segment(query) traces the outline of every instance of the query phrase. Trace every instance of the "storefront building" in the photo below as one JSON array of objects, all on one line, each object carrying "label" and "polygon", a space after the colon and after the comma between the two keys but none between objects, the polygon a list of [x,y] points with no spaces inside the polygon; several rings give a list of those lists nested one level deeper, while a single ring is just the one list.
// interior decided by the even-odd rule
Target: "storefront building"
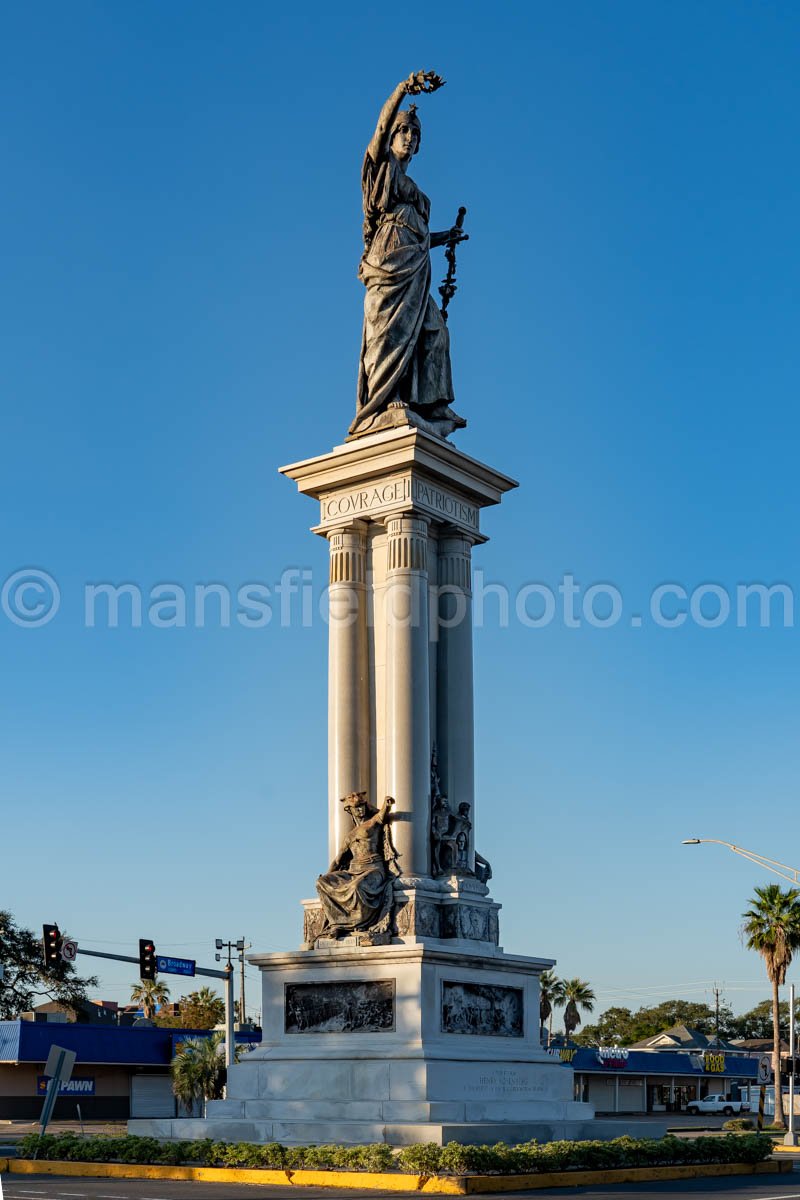
[{"label": "storefront building", "polygon": [[720,1052],[637,1050],[606,1048],[567,1047],[551,1051],[575,1071],[575,1099],[591,1102],[598,1113],[677,1113],[685,1110],[689,1102],[717,1092],[738,1099],[741,1089],[756,1082],[758,1062],[746,1056]]},{"label": "storefront building", "polygon": [[[39,1120],[47,1083],[43,1070],[52,1044],[75,1051],[76,1059],[71,1079],[62,1085],[53,1119],[78,1120],[78,1107],[82,1120],[126,1120],[130,1117],[175,1117],[176,1107],[168,1069],[179,1043],[189,1037],[209,1036],[209,1030],[183,1030],[153,1027],[109,1027],[48,1022],[0,1021],[0,1120]],[[261,1040],[259,1032],[237,1034],[237,1043]]]}]

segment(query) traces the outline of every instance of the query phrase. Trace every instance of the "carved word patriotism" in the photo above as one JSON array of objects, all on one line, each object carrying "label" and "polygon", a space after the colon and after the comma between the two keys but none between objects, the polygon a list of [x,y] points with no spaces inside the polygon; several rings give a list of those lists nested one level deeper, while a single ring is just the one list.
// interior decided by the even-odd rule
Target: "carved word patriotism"
[{"label": "carved word patriotism", "polygon": [[452,495],[422,481],[413,479],[412,498],[416,504],[450,518],[461,524],[465,524],[477,529],[477,511],[474,506],[468,505]]},{"label": "carved word patriotism", "polygon": [[465,502],[453,494],[417,478],[402,476],[354,491],[323,498],[321,505],[322,522],[336,521],[346,518],[356,518],[383,511],[389,511],[409,502],[416,507],[472,529],[478,529],[478,511],[476,507]]}]

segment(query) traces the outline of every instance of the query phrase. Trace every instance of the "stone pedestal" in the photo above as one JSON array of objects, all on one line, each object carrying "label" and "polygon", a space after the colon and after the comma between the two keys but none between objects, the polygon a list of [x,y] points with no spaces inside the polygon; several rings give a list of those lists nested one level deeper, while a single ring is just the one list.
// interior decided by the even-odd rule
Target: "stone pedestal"
[{"label": "stone pedestal", "polygon": [[[206,1120],[157,1123],[161,1135],[300,1144],[317,1142],[410,1144],[430,1141],[475,1143],[597,1135],[590,1106],[572,1100],[572,1070],[544,1052],[539,1044],[538,975],[551,961],[503,954],[499,949],[456,938],[448,947],[434,939],[370,948],[354,944],[302,952],[252,956],[263,975],[264,1042],[230,1070],[227,1099],[209,1104]],[[620,1126],[612,1122],[608,1132],[618,1134]]]}]

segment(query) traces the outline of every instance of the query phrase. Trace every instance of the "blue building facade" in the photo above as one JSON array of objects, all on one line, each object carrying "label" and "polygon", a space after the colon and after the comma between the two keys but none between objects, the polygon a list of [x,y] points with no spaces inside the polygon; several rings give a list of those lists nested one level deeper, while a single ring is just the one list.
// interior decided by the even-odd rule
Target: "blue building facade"
[{"label": "blue building facade", "polygon": [[717,1092],[737,1099],[741,1089],[756,1084],[758,1059],[721,1051],[638,1050],[619,1048],[568,1047],[550,1051],[575,1071],[575,1098],[592,1102],[597,1112],[662,1113],[682,1112],[690,1101]]},{"label": "blue building facade", "polygon": [[[54,1111],[54,1119],[76,1120],[79,1105],[82,1119],[125,1120],[139,1112],[149,1116],[156,1107],[161,1115],[176,1115],[169,1080],[169,1066],[181,1041],[189,1037],[209,1036],[209,1031],[143,1027],[110,1027],[54,1022],[0,1021],[0,1119],[38,1120],[45,1087],[44,1067],[52,1044],[77,1053],[71,1080],[63,1085]],[[237,1043],[258,1042],[259,1032],[237,1034]],[[164,1110],[171,1105],[171,1114]]]}]

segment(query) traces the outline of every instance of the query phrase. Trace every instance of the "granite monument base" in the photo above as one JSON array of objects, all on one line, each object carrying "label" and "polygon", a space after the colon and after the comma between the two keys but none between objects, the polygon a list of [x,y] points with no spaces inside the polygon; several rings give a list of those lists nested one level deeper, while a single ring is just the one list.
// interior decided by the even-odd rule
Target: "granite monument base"
[{"label": "granite monument base", "polygon": [[629,1130],[625,1121],[595,1121],[593,1106],[573,1100],[573,1069],[544,1052],[539,1041],[538,976],[550,961],[506,954],[495,946],[463,939],[431,941],[377,946],[352,945],[254,956],[263,978],[263,1042],[230,1070],[226,1100],[209,1102],[206,1119],[130,1121],[129,1132],[167,1138],[199,1138],[294,1145],[331,1142],[349,1144],[473,1143],[616,1136]]}]

